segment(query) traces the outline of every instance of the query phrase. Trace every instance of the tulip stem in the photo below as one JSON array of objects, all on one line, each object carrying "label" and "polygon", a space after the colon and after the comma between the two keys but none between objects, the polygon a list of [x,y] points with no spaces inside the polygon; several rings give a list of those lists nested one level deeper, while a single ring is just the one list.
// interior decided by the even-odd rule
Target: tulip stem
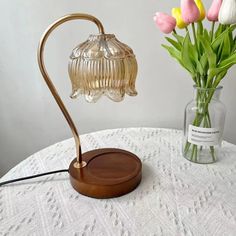
[{"label": "tulip stem", "polygon": [[175,29],[174,28],[173,31],[176,35],[177,33]]},{"label": "tulip stem", "polygon": [[214,34],[215,21],[212,22],[211,33],[211,42],[212,42]]},{"label": "tulip stem", "polygon": [[190,24],[192,25],[192,28],[194,40],[197,52],[199,52],[198,47],[197,40],[195,27],[194,23]]},{"label": "tulip stem", "polygon": [[187,26],[185,27],[186,33],[189,33],[188,27]]}]

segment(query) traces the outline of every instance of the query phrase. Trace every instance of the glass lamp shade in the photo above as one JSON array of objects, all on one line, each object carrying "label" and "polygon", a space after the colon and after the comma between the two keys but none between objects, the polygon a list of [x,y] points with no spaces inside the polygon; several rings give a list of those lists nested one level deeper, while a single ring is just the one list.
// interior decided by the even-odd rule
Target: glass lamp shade
[{"label": "glass lamp shade", "polygon": [[68,69],[70,78],[72,85],[72,91],[71,98],[75,98],[80,95],[84,95],[87,102],[96,102],[103,94],[112,100],[117,102],[122,101],[125,95],[136,96],[137,94],[135,87],[135,82],[138,68],[136,59],[132,49],[125,44],[116,39],[115,35],[111,34],[100,34],[96,35],[90,35],[88,39],[74,48],[70,57]]}]

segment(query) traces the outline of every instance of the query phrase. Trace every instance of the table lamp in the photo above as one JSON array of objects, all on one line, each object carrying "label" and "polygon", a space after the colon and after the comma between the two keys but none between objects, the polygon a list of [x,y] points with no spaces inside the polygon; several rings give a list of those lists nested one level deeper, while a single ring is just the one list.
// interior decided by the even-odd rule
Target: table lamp
[{"label": "table lamp", "polygon": [[126,93],[131,96],[137,95],[135,88],[135,83],[137,72],[137,64],[135,56],[131,48],[125,44],[116,39],[115,35],[105,33],[103,26],[99,20],[93,16],[87,14],[75,13],[62,17],[50,25],[43,35],[39,43],[38,52],[38,62],[40,70],[45,81],[52,94],[71,129],[75,141],[76,151],[76,157],[71,163],[69,167],[70,182],[75,190],[84,195],[96,198],[106,198],[117,197],[130,192],[136,188],[141,181],[142,171],[142,165],[140,159],[134,154],[124,150],[113,148],[106,148],[93,150],[82,154],[79,135],[75,125],[47,72],[44,61],[44,52],[45,44],[52,31],[60,25],[68,21],[75,20],[86,20],[96,23],[100,34],[90,35],[88,39],[74,48],[70,57],[68,69],[70,79],[72,86],[72,91],[71,98],[75,98],[80,95],[84,95],[87,102],[96,102],[103,94],[115,102],[122,101]]}]

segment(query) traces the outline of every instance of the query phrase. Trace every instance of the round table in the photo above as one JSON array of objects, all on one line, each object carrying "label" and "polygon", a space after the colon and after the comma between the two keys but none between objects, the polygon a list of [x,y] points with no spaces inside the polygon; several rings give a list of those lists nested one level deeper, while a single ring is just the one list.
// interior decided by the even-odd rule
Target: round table
[{"label": "round table", "polygon": [[[125,129],[106,130],[89,134],[81,135],[81,139],[83,152],[97,148],[112,147],[121,148],[132,152],[139,156],[143,164],[143,176],[141,184],[132,192],[119,198],[107,199],[102,200],[89,198],[78,193],[70,186],[68,173],[62,173],[0,187],[0,235],[40,235],[70,235],[74,236],[81,235],[109,236],[170,235],[225,235],[236,235],[236,146],[225,142],[222,147],[220,160],[216,164],[203,165],[191,163],[181,156],[181,144],[182,132],[177,130],[149,128],[129,128]],[[67,168],[74,157],[75,149],[73,140],[69,139],[51,146],[29,157],[6,174],[1,181],[59,169]]]}]

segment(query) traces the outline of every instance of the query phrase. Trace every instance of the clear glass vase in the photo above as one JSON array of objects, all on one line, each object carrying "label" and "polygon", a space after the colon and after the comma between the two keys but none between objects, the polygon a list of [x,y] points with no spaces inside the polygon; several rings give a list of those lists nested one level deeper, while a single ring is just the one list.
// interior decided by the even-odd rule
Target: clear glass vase
[{"label": "clear glass vase", "polygon": [[194,98],[187,105],[185,109],[184,124],[184,130],[182,151],[185,158],[193,162],[205,164],[210,163],[216,162],[221,145],[224,127],[226,110],[224,105],[219,99],[222,87],[212,88],[199,88],[194,85]]}]

